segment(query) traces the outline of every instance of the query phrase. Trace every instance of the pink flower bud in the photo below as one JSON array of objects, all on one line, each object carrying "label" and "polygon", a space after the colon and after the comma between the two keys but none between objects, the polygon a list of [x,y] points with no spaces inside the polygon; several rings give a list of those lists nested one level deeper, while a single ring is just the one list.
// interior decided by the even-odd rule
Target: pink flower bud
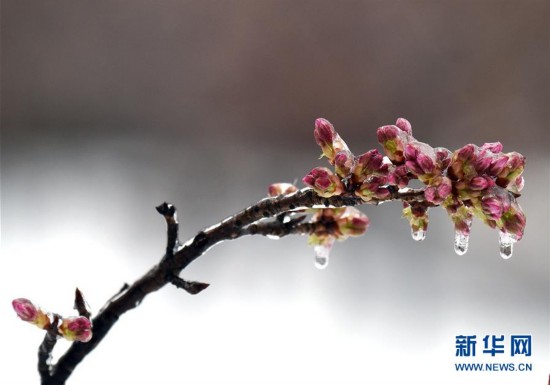
[{"label": "pink flower bud", "polygon": [[412,134],[412,128],[411,124],[407,119],[403,118],[398,118],[395,125],[408,134]]},{"label": "pink flower bud", "polygon": [[497,154],[496,156],[491,159],[491,163],[487,171],[488,174],[492,176],[496,176],[502,172],[506,166],[508,162],[508,158],[506,155],[502,154]]},{"label": "pink flower bud", "polygon": [[355,190],[355,194],[361,198],[365,201],[369,201],[375,199],[382,200],[386,199],[390,196],[390,192],[387,187],[383,186],[387,181],[387,177],[379,176],[372,176],[364,182]]},{"label": "pink flower bud", "polygon": [[350,236],[358,236],[362,235],[367,231],[369,224],[369,220],[367,216],[358,210],[352,207],[346,207],[344,212],[337,220],[338,230],[342,237],[337,238],[344,238]]},{"label": "pink flower bud", "polygon": [[406,160],[416,161],[419,151],[418,151],[417,147],[411,144],[408,144],[405,148],[405,152],[404,152]]},{"label": "pink flower bud", "polygon": [[354,183],[361,183],[371,176],[376,175],[386,175],[388,171],[389,165],[383,163],[383,156],[375,149],[373,149],[364,154],[363,154],[356,158],[356,162],[355,166],[353,170],[353,179]]},{"label": "pink flower bud", "polygon": [[275,183],[268,186],[268,195],[271,197],[276,197],[280,195],[285,195],[290,194],[297,191],[297,187],[292,184],[288,183]]},{"label": "pink flower bud", "polygon": [[310,173],[303,178],[303,182],[313,188],[317,194],[323,197],[327,198],[336,195],[340,195],[344,190],[344,186],[339,177],[326,168],[322,167],[317,167],[310,171]]},{"label": "pink flower bud", "polygon": [[452,188],[452,184],[450,179],[446,177],[438,177],[433,180],[432,184],[425,189],[424,194],[425,199],[429,202],[436,204],[440,204],[451,194]]},{"label": "pink flower bud", "polygon": [[433,186],[429,186],[425,188],[424,195],[425,199],[429,202],[435,203],[437,199],[436,192],[436,188]]},{"label": "pink flower bud", "polygon": [[435,175],[439,175],[441,171],[436,169],[436,155],[435,151],[432,147],[425,143],[415,141],[406,145],[405,150],[405,156],[406,160],[405,164],[410,172],[414,174],[422,181],[426,183]]},{"label": "pink flower bud", "polygon": [[438,195],[443,199],[444,199],[451,194],[452,190],[452,184],[450,179],[446,177],[443,177],[441,182],[440,183],[437,188]]},{"label": "pink flower bud", "polygon": [[482,198],[481,203],[482,210],[485,215],[491,220],[495,221],[499,220],[502,215],[503,211],[503,202],[499,199],[493,196],[487,196]]},{"label": "pink flower bud", "polygon": [[397,167],[393,166],[388,176],[388,184],[396,186],[399,188],[403,188],[407,186],[409,182],[408,171],[406,165],[397,166]]},{"label": "pink flower bud", "polygon": [[314,137],[317,144],[322,147],[326,145],[332,145],[333,140],[335,139],[337,134],[332,124],[327,120],[322,118],[318,118],[315,122]]},{"label": "pink flower bud", "polygon": [[495,154],[496,154],[502,151],[503,147],[501,143],[499,142],[494,142],[492,143],[486,143],[480,148],[483,150],[487,150]]},{"label": "pink flower bud", "polygon": [[409,161],[408,159],[405,163],[405,165],[409,171],[417,176],[419,175],[423,175],[424,174],[423,170],[419,164],[414,161]]},{"label": "pink flower bud", "polygon": [[417,162],[425,173],[429,173],[433,172],[435,166],[434,163],[430,157],[422,153],[419,153],[417,157]]},{"label": "pink flower bud", "polygon": [[377,129],[378,142],[382,143],[387,141],[396,139],[398,135],[399,129],[398,127],[391,125],[387,126],[383,126]]},{"label": "pink flower bud", "polygon": [[396,126],[391,125],[389,126],[385,126],[378,128],[377,133],[379,143],[383,146],[386,156],[395,164],[401,164],[404,160],[404,156],[403,152],[406,145],[412,138],[410,135]]},{"label": "pink flower bud", "polygon": [[452,155],[451,151],[446,148],[442,147],[438,147],[434,149],[436,154],[436,160],[437,166],[440,170],[444,171],[448,168],[451,161],[451,157]]},{"label": "pink flower bud", "polygon": [[503,169],[498,175],[497,184],[502,187],[506,187],[507,186],[518,178],[523,172],[525,165],[525,157],[517,152],[512,152],[507,154],[508,160],[506,165]]},{"label": "pink flower bud", "polygon": [[[411,205],[405,202],[403,204],[403,217],[408,219],[411,229],[412,233],[424,233],[424,235],[427,230],[429,221],[428,211],[428,207],[421,203],[415,203]],[[416,234],[414,239],[420,240],[424,238],[416,238]]]},{"label": "pink flower bud", "polygon": [[462,160],[472,160],[474,156],[475,149],[475,145],[471,144],[468,144],[457,151],[456,154],[457,159]]},{"label": "pink flower bud", "polygon": [[489,168],[492,162],[492,157],[487,156],[483,156],[481,153],[476,159],[473,164],[475,169],[478,174],[482,174],[483,173]]},{"label": "pink flower bud", "polygon": [[65,338],[70,341],[74,341],[87,342],[92,338],[92,326],[91,322],[88,318],[81,316],[77,317],[73,317],[63,318],[61,324],[58,329],[58,332]]},{"label": "pink flower bud", "polygon": [[469,186],[470,189],[476,191],[485,190],[495,185],[494,181],[491,178],[487,177],[479,176],[471,179]]},{"label": "pink flower bud", "polygon": [[42,329],[47,329],[50,324],[50,320],[46,313],[45,314],[42,310],[27,299],[22,298],[12,300],[12,305],[15,311],[19,318],[23,320],[33,324]]},{"label": "pink flower bud", "polygon": [[474,165],[476,158],[475,154],[476,148],[473,144],[468,144],[460,149],[455,151],[452,157],[451,162],[449,166],[448,173],[453,179],[468,179],[473,177],[477,175]]},{"label": "pink flower bud", "polygon": [[459,233],[465,236],[469,236],[473,216],[471,208],[465,206],[461,203],[454,203],[456,204],[449,205],[445,207],[454,224],[455,232]]},{"label": "pink flower bud", "polygon": [[513,198],[511,205],[509,209],[503,213],[502,218],[503,225],[501,230],[513,235],[518,242],[523,236],[524,231],[526,224],[526,217],[524,213],[518,203]]},{"label": "pink flower bud", "polygon": [[338,176],[342,178],[348,177],[351,173],[352,168],[354,167],[355,161],[353,154],[348,150],[344,150],[335,155],[334,162],[335,170]]},{"label": "pink flower bud", "polygon": [[333,164],[336,154],[344,150],[348,150],[348,148],[344,141],[342,140],[335,130],[333,126],[328,120],[322,118],[318,118],[315,122],[314,136],[317,143],[321,148],[324,154],[328,159],[331,164]]}]

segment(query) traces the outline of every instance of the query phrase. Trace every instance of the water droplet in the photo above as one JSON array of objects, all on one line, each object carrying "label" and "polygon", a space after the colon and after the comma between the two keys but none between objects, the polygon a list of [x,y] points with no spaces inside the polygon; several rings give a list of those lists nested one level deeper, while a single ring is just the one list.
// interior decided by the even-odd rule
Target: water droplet
[{"label": "water droplet", "polygon": [[419,231],[411,231],[411,233],[413,240],[418,241],[423,241],[426,237],[426,232],[422,230],[417,230]]},{"label": "water droplet", "polygon": [[286,224],[286,223],[290,222],[291,218],[289,215],[285,215],[283,218],[282,223]]},{"label": "water droplet", "polygon": [[499,242],[500,254],[503,259],[508,259],[512,256],[513,252],[513,245],[516,241],[515,237],[511,234],[504,232],[500,232],[499,235]]},{"label": "water droplet", "polygon": [[275,235],[271,234],[269,234],[268,233],[267,238],[274,240],[276,240],[280,239],[280,236]]},{"label": "water droplet", "polygon": [[331,247],[326,245],[318,245],[314,247],[315,256],[314,263],[316,268],[320,269],[324,269],[328,266],[329,260],[329,256]]},{"label": "water droplet", "polygon": [[468,248],[469,235],[466,235],[459,231],[455,231],[454,247],[455,253],[458,255],[463,255],[467,252]]}]

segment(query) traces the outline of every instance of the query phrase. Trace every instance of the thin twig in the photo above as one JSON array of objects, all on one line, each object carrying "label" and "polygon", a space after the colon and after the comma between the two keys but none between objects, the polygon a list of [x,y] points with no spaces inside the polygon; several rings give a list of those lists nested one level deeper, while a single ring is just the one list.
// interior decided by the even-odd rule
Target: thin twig
[{"label": "thin twig", "polygon": [[167,226],[167,242],[166,253],[165,258],[169,258],[173,256],[176,250],[179,245],[178,236],[179,224],[178,224],[176,208],[171,204],[164,202],[164,203],[156,207],[156,209],[160,214],[164,216]]},{"label": "thin twig", "polygon": [[196,281],[188,281],[179,277],[175,276],[170,279],[170,281],[173,285],[186,291],[190,294],[194,295],[199,293],[204,290],[210,286],[210,284]]}]

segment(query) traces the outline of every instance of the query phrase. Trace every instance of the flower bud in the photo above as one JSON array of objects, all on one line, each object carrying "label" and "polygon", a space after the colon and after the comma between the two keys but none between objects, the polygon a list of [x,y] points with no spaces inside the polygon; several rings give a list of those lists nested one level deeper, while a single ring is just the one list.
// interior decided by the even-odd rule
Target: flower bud
[{"label": "flower bud", "polygon": [[338,226],[338,230],[344,239],[349,236],[358,236],[362,235],[367,231],[369,224],[369,220],[367,216],[358,210],[353,207],[346,207],[344,212],[336,221]]},{"label": "flower bud", "polygon": [[481,153],[480,153],[475,160],[473,164],[473,165],[475,169],[478,174],[483,174],[490,166],[492,162],[493,158],[492,156],[484,156],[487,154]]},{"label": "flower bud", "polygon": [[497,176],[497,184],[502,187],[506,187],[522,174],[525,166],[525,157],[517,152],[512,152],[505,155],[509,158],[506,165],[503,169]]},{"label": "flower bud", "polygon": [[483,150],[487,150],[495,154],[499,153],[502,151],[503,147],[501,143],[499,142],[495,142],[491,143],[486,143],[482,145],[481,149]]},{"label": "flower bud", "polygon": [[429,221],[428,211],[428,207],[422,203],[418,203],[410,204],[404,201],[403,206],[403,217],[408,219],[411,229],[412,233],[421,233],[425,234],[427,230]]},{"label": "flower bud", "polygon": [[388,176],[388,184],[396,186],[399,188],[403,188],[407,186],[409,182],[408,171],[405,165],[399,166],[393,166]]},{"label": "flower bud", "polygon": [[523,236],[524,231],[526,224],[526,217],[524,213],[519,205],[513,198],[509,209],[503,213],[502,218],[501,216],[503,226],[502,226],[501,230],[505,232],[513,235],[516,241],[520,241]]},{"label": "flower bud", "polygon": [[332,124],[327,120],[322,118],[318,118],[315,122],[314,135],[315,140],[318,145],[322,147],[328,145],[332,145],[333,140],[335,139],[337,134]]},{"label": "flower bud", "polygon": [[12,301],[12,305],[18,317],[24,321],[31,323],[42,329],[47,329],[50,325],[50,320],[47,314],[42,311],[42,310],[27,299],[23,298],[19,298]]},{"label": "flower bud", "polygon": [[484,196],[481,201],[481,205],[483,214],[489,219],[495,221],[501,218],[503,211],[503,201],[494,196]]},{"label": "flower bud", "polygon": [[386,156],[395,164],[402,164],[405,160],[403,152],[406,145],[411,139],[412,137],[404,131],[396,126],[390,125],[378,128],[377,133],[379,143],[383,146]]},{"label": "flower bud", "polygon": [[336,195],[340,195],[344,190],[344,186],[341,181],[339,177],[333,173],[329,169],[322,167],[317,167],[310,171],[311,172],[302,179],[305,184],[313,188],[317,194],[323,197],[327,198]]},{"label": "flower bud", "polygon": [[355,161],[353,154],[348,150],[344,150],[337,153],[334,159],[334,163],[336,174],[342,178],[348,177],[351,173],[352,168],[354,167]]},{"label": "flower bud", "polygon": [[472,160],[474,156],[475,150],[475,145],[471,144],[469,144],[456,151],[456,156],[458,160]]},{"label": "flower bud", "polygon": [[473,164],[475,160],[475,147],[473,144],[469,144],[456,151],[453,154],[450,165],[448,170],[449,176],[453,177],[453,179],[468,179],[478,175]]},{"label": "flower bud", "polygon": [[440,204],[451,194],[452,188],[452,184],[450,179],[446,177],[436,177],[432,182],[432,184],[427,187],[424,192],[424,196],[427,201],[436,204]]},{"label": "flower bud", "polygon": [[348,148],[344,141],[342,140],[335,130],[333,126],[327,119],[320,118],[315,121],[314,137],[317,143],[321,148],[324,154],[332,165],[334,163],[334,159],[337,153],[344,150],[348,150]]},{"label": "flower bud", "polygon": [[492,176],[496,176],[502,172],[506,166],[508,162],[508,156],[507,156],[503,154],[497,154],[491,159],[491,163],[487,171],[488,174]]},{"label": "flower bud", "polygon": [[495,185],[494,181],[489,177],[483,176],[478,176],[473,178],[472,178],[469,183],[469,187],[471,190],[478,191],[485,190]]},{"label": "flower bud", "polygon": [[383,186],[387,181],[387,177],[379,176],[371,176],[364,182],[355,190],[355,194],[361,198],[365,201],[369,201],[375,199],[382,200],[386,199],[390,196],[390,192],[388,188]]},{"label": "flower bud", "polygon": [[407,119],[403,118],[398,118],[395,125],[403,131],[407,133],[408,134],[412,134],[412,126],[410,122]]},{"label": "flower bud", "polygon": [[409,171],[417,176],[422,181],[425,183],[430,181],[434,175],[441,174],[440,170],[436,170],[436,155],[434,149],[426,143],[416,141],[408,144],[405,148],[405,156],[406,160],[405,164]]},{"label": "flower bud", "polygon": [[383,157],[376,148],[363,154],[356,158],[356,162],[355,166],[353,170],[353,179],[354,183],[361,183],[367,179],[371,176],[378,175],[386,175],[388,171],[389,165],[383,162]]},{"label": "flower bud", "polygon": [[268,195],[271,197],[276,197],[280,195],[285,195],[290,194],[297,191],[297,187],[292,184],[288,183],[275,183],[268,186]]},{"label": "flower bud", "polygon": [[91,322],[88,318],[81,316],[73,317],[63,318],[62,322],[58,328],[58,332],[65,338],[70,341],[74,341],[87,342],[92,338],[92,326]]},{"label": "flower bud", "polygon": [[449,205],[445,206],[447,212],[454,224],[456,234],[459,233],[465,236],[469,236],[473,216],[472,209],[456,201],[454,203]]},{"label": "flower bud", "polygon": [[422,153],[419,153],[417,157],[417,162],[425,173],[430,173],[434,170],[435,166],[434,163],[430,157]]},{"label": "flower bud", "polygon": [[447,169],[448,168],[451,161],[452,154],[451,151],[446,148],[442,147],[438,147],[434,149],[436,154],[436,163],[439,170],[443,171]]}]

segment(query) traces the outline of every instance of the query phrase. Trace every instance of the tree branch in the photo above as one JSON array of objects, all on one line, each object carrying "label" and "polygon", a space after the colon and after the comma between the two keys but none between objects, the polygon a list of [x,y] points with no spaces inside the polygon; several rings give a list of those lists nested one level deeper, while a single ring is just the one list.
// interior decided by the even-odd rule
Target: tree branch
[{"label": "tree branch", "polygon": [[45,383],[44,380],[48,379],[53,371],[52,360],[52,352],[56,344],[58,338],[58,334],[57,330],[59,322],[59,316],[56,314],[54,314],[53,321],[48,328],[43,341],[39,347],[38,354],[38,370],[42,380],[42,383]]},{"label": "tree branch", "polygon": [[423,190],[406,189],[400,190],[391,190],[390,196],[383,200],[374,199],[367,202],[351,194],[324,198],[316,194],[312,189],[307,188],[288,195],[264,199],[233,216],[211,227],[200,232],[176,252],[178,226],[175,207],[165,203],[156,208],[159,213],[164,216],[167,223],[167,243],[166,252],[162,259],[146,273],[129,287],[124,286],[122,290],[108,301],[93,320],[93,338],[87,343],[74,342],[54,367],[46,366],[54,343],[47,335],[40,349],[39,371],[44,385],[63,385],[76,367],[104,338],[122,314],[138,306],[147,295],[158,290],[168,283],[193,291],[205,284],[186,281],[178,277],[181,271],[211,247],[222,241],[236,239],[244,235],[262,234],[280,237],[291,234],[305,234],[313,232],[319,224],[301,222],[305,217],[296,218],[286,223],[282,220],[266,223],[257,221],[306,208],[317,208],[351,206],[366,204],[377,204],[387,201],[398,200],[410,202],[424,200]]}]

